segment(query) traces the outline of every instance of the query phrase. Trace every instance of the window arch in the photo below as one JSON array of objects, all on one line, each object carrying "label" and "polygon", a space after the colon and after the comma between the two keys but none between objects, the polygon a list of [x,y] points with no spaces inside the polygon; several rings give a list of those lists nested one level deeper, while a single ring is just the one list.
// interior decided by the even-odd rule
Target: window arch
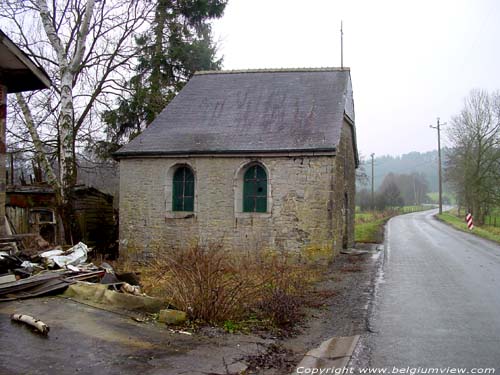
[{"label": "window arch", "polygon": [[244,174],[243,181],[243,212],[267,212],[267,182],[268,184],[267,174],[264,168],[260,165],[256,164],[248,167]]},{"label": "window arch", "polygon": [[194,212],[194,200],[195,184],[194,175],[192,171],[189,167],[185,166],[181,166],[175,170],[173,177],[172,196],[172,211],[183,211]]}]

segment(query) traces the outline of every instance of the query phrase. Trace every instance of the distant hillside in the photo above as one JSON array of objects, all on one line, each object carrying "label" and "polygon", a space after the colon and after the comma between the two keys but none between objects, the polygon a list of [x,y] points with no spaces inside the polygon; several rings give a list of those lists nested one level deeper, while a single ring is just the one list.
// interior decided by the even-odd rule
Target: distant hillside
[{"label": "distant hillside", "polygon": [[[399,156],[385,156],[375,157],[374,162],[374,183],[375,189],[378,189],[384,178],[388,173],[403,174],[410,174],[415,172],[424,174],[427,180],[431,192],[438,191],[438,153],[437,150],[423,153],[417,152],[412,152]],[[368,176],[368,185],[362,186],[358,181],[357,186],[358,190],[371,187],[371,159],[369,156],[365,158],[363,165]]]}]

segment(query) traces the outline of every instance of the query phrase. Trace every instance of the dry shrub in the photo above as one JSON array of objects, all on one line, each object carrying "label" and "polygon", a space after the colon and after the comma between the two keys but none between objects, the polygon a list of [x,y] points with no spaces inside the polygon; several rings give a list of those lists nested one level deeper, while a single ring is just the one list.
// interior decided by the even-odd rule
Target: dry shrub
[{"label": "dry shrub", "polygon": [[140,271],[143,290],[149,295],[163,298],[178,309],[188,312],[191,319],[217,324],[227,321],[241,321],[253,317],[282,328],[290,327],[300,319],[303,297],[310,289],[320,268],[311,268],[297,257],[284,252],[254,251],[246,253],[236,253],[224,250],[221,245],[210,244],[206,246],[196,245],[179,250],[159,253],[148,263],[135,269]]},{"label": "dry shrub", "polygon": [[312,290],[307,296],[304,302],[307,307],[315,309],[320,309],[326,307],[332,303],[332,299],[338,296],[338,292],[334,290],[323,290]]},{"label": "dry shrub", "polygon": [[301,319],[304,296],[309,290],[313,279],[314,272],[305,264],[300,262],[291,255],[286,253],[277,253],[264,258],[262,266],[263,274],[263,282],[258,301],[255,305],[258,316],[263,319],[268,319],[281,328],[288,328]]},{"label": "dry shrub", "polygon": [[103,257],[96,257],[93,262],[94,264],[98,266],[102,263],[105,262],[112,266],[115,271],[119,273],[128,272],[134,272],[140,275],[142,267],[135,261],[130,258],[127,254],[123,254],[116,260],[104,260]]},{"label": "dry shrub", "polygon": [[199,319],[212,323],[216,323],[231,319],[236,319],[241,316],[246,307],[248,301],[256,294],[258,289],[251,277],[246,276],[246,268],[242,266],[218,245],[212,245],[205,247],[195,245],[169,255],[165,254],[152,263],[151,267],[157,270],[162,279],[167,282],[162,283],[162,291],[170,300],[173,305],[182,310],[187,311],[192,318]]}]

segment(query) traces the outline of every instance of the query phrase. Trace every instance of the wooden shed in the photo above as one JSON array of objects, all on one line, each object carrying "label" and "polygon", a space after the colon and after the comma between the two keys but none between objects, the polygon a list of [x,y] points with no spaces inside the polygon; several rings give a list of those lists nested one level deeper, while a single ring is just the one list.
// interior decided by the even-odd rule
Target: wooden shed
[{"label": "wooden shed", "polygon": [[[26,186],[7,186],[6,214],[17,234],[38,233],[47,241],[55,243],[62,228],[56,210],[56,200],[54,191],[51,187],[44,185],[30,185]],[[76,243],[82,241],[90,246],[105,249],[116,240],[115,229],[115,217],[113,209],[113,196],[102,192],[92,187],[82,186],[76,186],[73,190],[74,198],[75,224],[80,235],[72,241]]]}]

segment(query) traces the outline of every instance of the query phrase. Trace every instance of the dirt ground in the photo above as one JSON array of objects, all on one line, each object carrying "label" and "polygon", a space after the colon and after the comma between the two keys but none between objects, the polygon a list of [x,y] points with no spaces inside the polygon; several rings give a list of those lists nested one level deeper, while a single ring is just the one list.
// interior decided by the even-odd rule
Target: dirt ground
[{"label": "dirt ground", "polygon": [[[295,366],[309,350],[318,346],[324,341],[332,337],[360,335],[366,335],[370,334],[369,320],[377,277],[382,260],[383,252],[376,251],[377,245],[368,245],[367,249],[371,252],[363,255],[351,255],[339,254],[330,268],[330,272],[327,278],[318,286],[319,294],[325,297],[323,306],[316,309],[309,309],[307,319],[301,328],[299,334],[294,337],[283,340],[277,343],[293,355],[293,366],[288,368],[276,368],[268,372],[262,372],[266,374],[290,374],[286,370],[294,370]],[[366,348],[357,348],[358,367],[368,363],[369,355]]]},{"label": "dirt ground", "polygon": [[[271,335],[253,335],[229,334],[215,328],[206,328],[189,335],[153,321],[137,322],[127,316],[102,310],[59,297],[49,297],[0,303],[0,374],[194,374],[289,374],[307,351],[333,336],[348,336],[356,334],[366,334],[369,330],[367,324],[370,306],[379,260],[379,253],[363,255],[339,255],[329,269],[328,275],[312,297],[318,299],[318,307],[307,310],[307,318],[294,335],[286,338],[278,338]],[[42,320],[51,327],[47,338],[32,332],[29,328],[10,321],[9,316],[13,313],[28,314]]]}]

